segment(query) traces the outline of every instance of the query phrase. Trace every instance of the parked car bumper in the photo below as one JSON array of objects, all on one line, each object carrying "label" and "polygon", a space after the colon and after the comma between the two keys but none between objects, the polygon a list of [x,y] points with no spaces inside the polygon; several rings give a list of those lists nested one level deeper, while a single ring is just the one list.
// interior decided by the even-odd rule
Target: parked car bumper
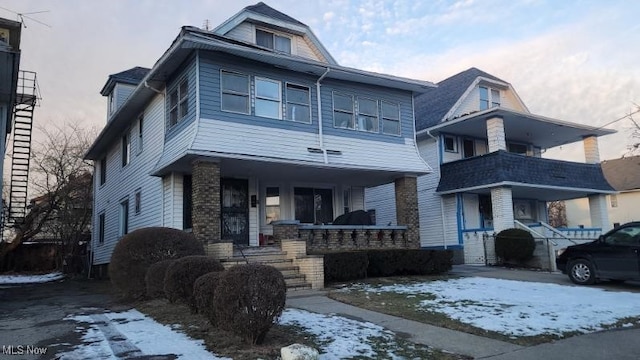
[{"label": "parked car bumper", "polygon": [[567,274],[567,268],[566,270],[567,264],[567,259],[561,258],[556,258],[556,268],[564,274]]}]

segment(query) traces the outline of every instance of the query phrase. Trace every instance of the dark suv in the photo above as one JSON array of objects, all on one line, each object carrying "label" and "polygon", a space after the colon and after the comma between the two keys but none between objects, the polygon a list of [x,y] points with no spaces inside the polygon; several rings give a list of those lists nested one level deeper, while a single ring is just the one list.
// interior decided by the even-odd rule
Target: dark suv
[{"label": "dark suv", "polygon": [[592,284],[601,279],[605,279],[617,281],[634,280],[640,280],[640,222],[631,222],[618,227],[600,236],[598,240],[589,243],[572,246],[559,250],[556,259],[557,268],[569,276],[574,283],[584,285]]}]

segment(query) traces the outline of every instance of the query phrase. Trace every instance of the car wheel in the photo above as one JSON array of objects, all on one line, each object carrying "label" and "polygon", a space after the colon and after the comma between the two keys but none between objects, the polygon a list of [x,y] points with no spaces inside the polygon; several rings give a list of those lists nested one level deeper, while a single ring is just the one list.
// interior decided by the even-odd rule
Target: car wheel
[{"label": "car wheel", "polygon": [[590,261],[583,259],[578,259],[570,263],[568,269],[569,269],[568,273],[569,277],[574,284],[585,285],[589,285],[594,284],[596,280],[594,268]]}]

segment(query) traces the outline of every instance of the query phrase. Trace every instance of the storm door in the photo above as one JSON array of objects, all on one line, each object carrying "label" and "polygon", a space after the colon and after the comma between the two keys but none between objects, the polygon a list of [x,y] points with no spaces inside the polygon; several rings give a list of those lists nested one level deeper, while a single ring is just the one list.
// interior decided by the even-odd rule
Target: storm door
[{"label": "storm door", "polygon": [[237,179],[221,178],[221,239],[233,239],[234,245],[239,245],[248,246],[249,242],[249,217],[248,194],[248,180]]}]

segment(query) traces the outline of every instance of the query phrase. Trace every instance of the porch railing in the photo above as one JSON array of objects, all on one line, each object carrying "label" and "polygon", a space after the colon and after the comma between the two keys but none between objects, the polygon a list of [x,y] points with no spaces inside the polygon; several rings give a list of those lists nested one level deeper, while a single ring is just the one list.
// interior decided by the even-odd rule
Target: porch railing
[{"label": "porch railing", "polygon": [[333,250],[354,250],[377,249],[402,248],[407,248],[416,247],[411,245],[408,240],[406,226],[381,226],[349,225],[300,225],[298,228],[298,234],[299,238],[306,241],[308,250],[322,251]]}]

